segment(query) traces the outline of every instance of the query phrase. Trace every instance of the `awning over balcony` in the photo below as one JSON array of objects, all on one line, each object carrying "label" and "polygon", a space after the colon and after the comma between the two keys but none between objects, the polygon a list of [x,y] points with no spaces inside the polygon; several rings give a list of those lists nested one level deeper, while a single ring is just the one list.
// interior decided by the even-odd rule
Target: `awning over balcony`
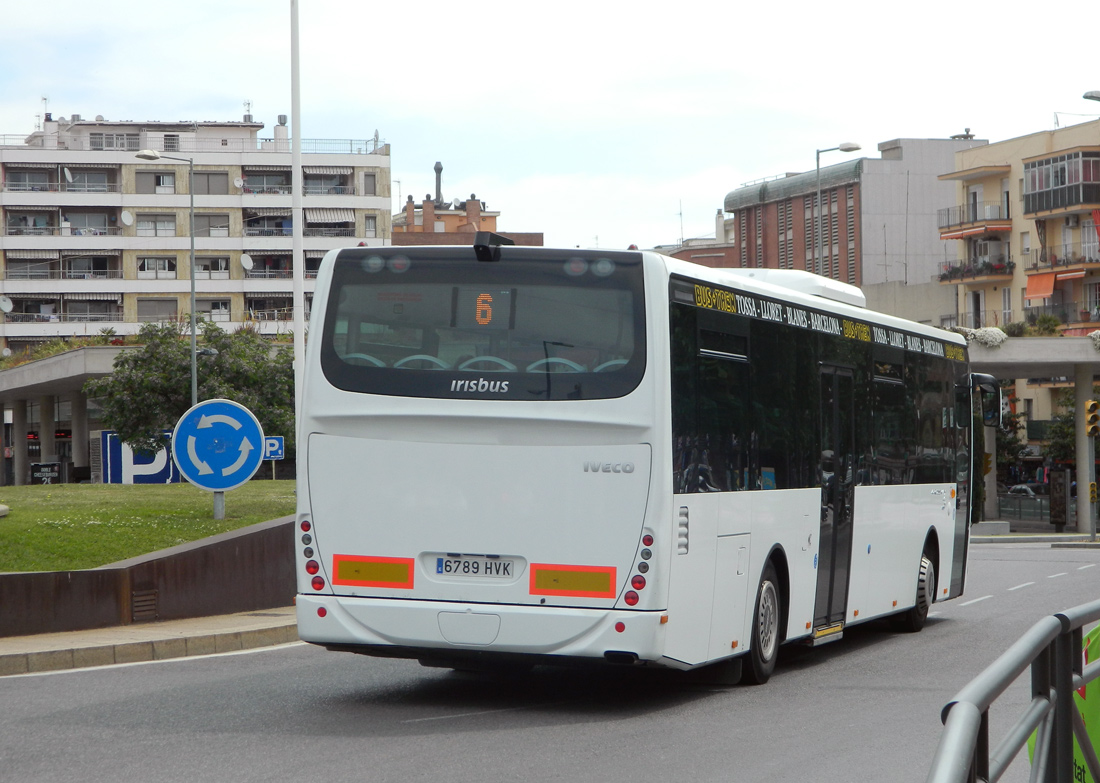
[{"label": "awning over balcony", "polygon": [[1058,273],[1052,272],[1029,276],[1025,296],[1026,300],[1044,299],[1052,296],[1055,280]]},{"label": "awning over balcony", "polygon": [[1056,279],[1059,281],[1075,279],[1084,278],[1086,273],[1085,270],[1077,270],[1073,271],[1056,273]]},{"label": "awning over balcony", "polygon": [[14,249],[5,250],[5,254],[8,259],[57,259],[59,255],[57,250]]},{"label": "awning over balcony", "polygon": [[958,239],[986,233],[1005,232],[1011,231],[1011,225],[986,224],[979,226],[973,227],[941,233],[941,240],[947,240]]},{"label": "awning over balcony", "polygon": [[250,172],[263,171],[287,172],[291,171],[290,165],[257,165],[243,164],[242,169],[246,174]]},{"label": "awning over balcony", "polygon": [[352,173],[352,167],[338,166],[303,166],[303,173],[314,175],[347,175]]},{"label": "awning over balcony", "polygon": [[313,208],[304,210],[306,222],[315,223],[354,223],[355,219],[354,210],[349,208]]},{"label": "awning over balcony", "polygon": [[287,217],[291,216],[292,212],[291,208],[274,207],[268,208],[254,208],[248,207],[245,211],[253,213],[252,217]]},{"label": "awning over balcony", "polygon": [[79,292],[74,293],[63,293],[62,298],[67,301],[109,301],[118,304],[122,304],[122,293]]}]

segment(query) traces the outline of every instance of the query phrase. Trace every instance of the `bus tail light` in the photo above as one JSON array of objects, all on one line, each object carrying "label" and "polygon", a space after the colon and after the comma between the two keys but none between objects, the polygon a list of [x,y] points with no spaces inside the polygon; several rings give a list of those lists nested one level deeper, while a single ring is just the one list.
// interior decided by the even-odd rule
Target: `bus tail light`
[{"label": "bus tail light", "polygon": [[308,560],[305,566],[305,570],[311,575],[314,575],[318,573],[319,569],[319,563],[314,560]]},{"label": "bus tail light", "polygon": [[318,591],[323,590],[325,586],[325,582],[323,578],[319,576],[315,576],[312,580],[312,585],[313,589]]},{"label": "bus tail light", "polygon": [[640,575],[636,575],[632,578],[631,583],[632,587],[636,590],[641,590],[645,587],[646,583],[645,577]]},{"label": "bus tail light", "polygon": [[639,601],[639,594],[633,591],[629,591],[625,594],[624,599],[625,603],[629,606],[635,606]]}]

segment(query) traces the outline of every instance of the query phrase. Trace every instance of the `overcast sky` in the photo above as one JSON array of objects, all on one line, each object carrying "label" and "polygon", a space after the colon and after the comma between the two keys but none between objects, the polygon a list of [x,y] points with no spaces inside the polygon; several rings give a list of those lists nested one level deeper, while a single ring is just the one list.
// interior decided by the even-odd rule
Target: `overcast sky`
[{"label": "overcast sky", "polygon": [[[656,4],[599,0],[553,2],[299,0],[302,137],[364,140],[377,133],[391,145],[394,209],[411,193],[417,201],[434,189],[434,162],[443,162],[443,195],[448,201],[474,193],[500,214],[499,230],[544,232],[547,245],[616,248],[665,244],[712,233],[725,194],[750,180],[814,168],[815,150],[851,141],[876,158],[878,143],[892,138],[944,138],[967,129],[990,142],[1051,128],[1096,117],[1100,105],[1080,96],[1100,87],[1096,42],[1096,3],[1063,0],[1044,13],[1032,3],[890,2],[796,3],[681,0]],[[102,115],[109,120],[241,120],[246,99],[269,136],[279,114],[291,115],[290,0],[52,0],[45,4],[0,0],[0,135],[31,133],[46,97],[53,117]],[[822,166],[852,157],[833,151],[822,156]]]}]

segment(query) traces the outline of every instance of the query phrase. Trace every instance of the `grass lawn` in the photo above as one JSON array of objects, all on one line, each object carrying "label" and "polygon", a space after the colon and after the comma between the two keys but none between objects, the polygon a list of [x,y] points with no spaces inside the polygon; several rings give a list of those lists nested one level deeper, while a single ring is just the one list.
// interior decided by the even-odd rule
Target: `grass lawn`
[{"label": "grass lawn", "polygon": [[53,571],[92,568],[294,513],[295,504],[294,481],[252,481],[225,494],[225,520],[213,520],[213,494],[186,483],[163,485],[70,484],[0,487],[0,504],[10,506],[10,514],[0,518],[0,572],[25,571]]}]

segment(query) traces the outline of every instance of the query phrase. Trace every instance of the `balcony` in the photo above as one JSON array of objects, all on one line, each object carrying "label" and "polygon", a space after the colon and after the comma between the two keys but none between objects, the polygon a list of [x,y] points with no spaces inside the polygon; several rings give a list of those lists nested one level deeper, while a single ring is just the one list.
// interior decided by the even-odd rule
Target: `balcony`
[{"label": "balcony", "polygon": [[938,210],[937,219],[941,239],[959,239],[1003,232],[1010,232],[1012,227],[1011,218],[1007,205],[997,202],[976,203],[965,204]]},{"label": "balcony", "polygon": [[1100,205],[1100,183],[1094,182],[1080,182],[1072,184],[1031,193],[1024,193],[1024,213],[1029,216],[1045,212],[1053,212],[1057,217],[1059,210],[1069,210],[1080,212],[1080,207],[1084,206],[1093,207]]},{"label": "balcony", "polygon": [[1048,272],[1054,270],[1067,271],[1072,268],[1088,270],[1100,264],[1100,246],[1095,242],[1082,244],[1078,243],[1051,245],[1045,249],[1034,249],[1026,256],[1025,269],[1026,273],[1039,272]]},{"label": "balcony", "polygon": [[[972,329],[987,327],[1002,327],[1013,322],[1013,310],[991,310],[964,312],[960,313],[955,323],[959,326]],[[954,319],[946,316],[940,321],[954,321]]]},{"label": "balcony", "polygon": [[63,227],[48,225],[46,226],[8,226],[5,230],[5,234],[9,236],[120,236],[124,233],[120,227],[79,228],[67,226]]},{"label": "balcony", "polygon": [[944,262],[941,266],[939,281],[944,284],[955,285],[968,282],[980,282],[1002,279],[1011,280],[1016,266],[1015,262],[1011,258],[998,257],[994,259],[986,258],[975,258],[965,262]]},{"label": "balcony", "polygon": [[1067,302],[1024,308],[1024,319],[1028,325],[1035,325],[1041,317],[1047,316],[1057,319],[1058,325],[1063,328],[1067,327],[1076,328],[1094,323],[1100,328],[1100,304],[1094,304],[1090,307],[1089,302]]}]

